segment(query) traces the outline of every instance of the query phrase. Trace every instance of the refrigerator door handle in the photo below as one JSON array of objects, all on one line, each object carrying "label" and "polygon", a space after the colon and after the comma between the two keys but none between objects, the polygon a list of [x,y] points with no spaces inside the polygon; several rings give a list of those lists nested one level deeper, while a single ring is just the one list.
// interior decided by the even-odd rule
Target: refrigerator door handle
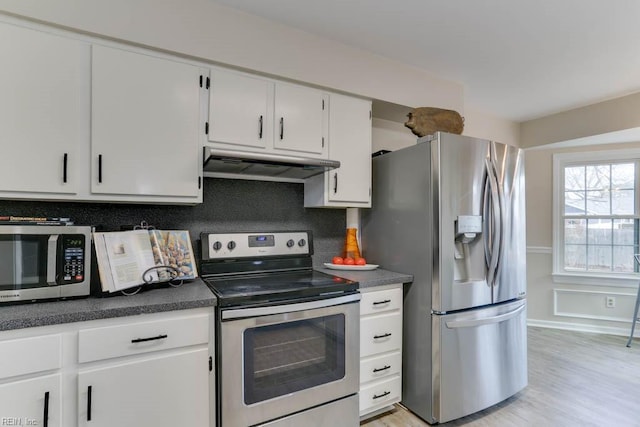
[{"label": "refrigerator door handle", "polygon": [[499,323],[505,321],[514,317],[524,310],[525,307],[524,300],[521,306],[509,312],[495,316],[484,318],[469,320],[449,321],[445,322],[447,328],[451,329],[460,328],[464,328],[480,326],[482,325]]},{"label": "refrigerator door handle", "polygon": [[489,198],[492,206],[492,218],[493,218],[491,242],[491,253],[490,262],[488,266],[488,273],[487,284],[493,287],[497,271],[500,252],[500,246],[502,231],[501,227],[502,223],[500,204],[500,198],[497,179],[495,173],[495,168],[489,158],[486,158],[485,161],[491,194]]}]

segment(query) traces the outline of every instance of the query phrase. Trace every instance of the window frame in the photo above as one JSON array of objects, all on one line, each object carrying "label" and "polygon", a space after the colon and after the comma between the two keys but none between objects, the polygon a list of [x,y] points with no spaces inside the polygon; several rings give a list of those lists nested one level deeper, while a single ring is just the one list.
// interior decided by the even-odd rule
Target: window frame
[{"label": "window frame", "polygon": [[637,287],[640,273],[626,273],[575,271],[567,271],[564,267],[564,188],[565,180],[564,171],[566,166],[583,166],[588,164],[609,163],[626,163],[635,162],[636,166],[635,183],[635,202],[633,218],[640,219],[640,149],[622,149],[584,152],[566,152],[553,154],[553,207],[552,230],[553,235],[552,256],[553,261],[552,274],[553,281],[557,283],[563,283],[602,286],[612,286]]}]

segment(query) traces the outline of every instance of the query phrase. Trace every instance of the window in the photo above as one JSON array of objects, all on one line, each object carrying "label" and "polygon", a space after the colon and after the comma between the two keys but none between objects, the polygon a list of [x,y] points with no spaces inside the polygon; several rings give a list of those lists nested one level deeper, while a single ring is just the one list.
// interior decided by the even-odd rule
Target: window
[{"label": "window", "polygon": [[640,171],[640,150],[620,150],[616,151],[554,154],[554,280],[574,282],[570,278],[580,278],[580,283],[590,282],[596,284],[611,284],[601,279],[622,280],[637,279],[638,266],[633,255],[639,252],[639,242],[638,175]]}]

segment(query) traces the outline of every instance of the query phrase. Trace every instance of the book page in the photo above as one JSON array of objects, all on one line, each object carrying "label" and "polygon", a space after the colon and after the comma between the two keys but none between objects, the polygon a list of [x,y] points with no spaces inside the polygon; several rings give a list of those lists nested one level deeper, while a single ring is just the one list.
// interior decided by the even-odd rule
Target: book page
[{"label": "book page", "polygon": [[[176,270],[177,275],[176,279],[192,279],[198,276],[192,248],[189,232],[185,230],[149,230],[154,260],[156,266],[165,265],[171,267]],[[159,269],[158,273],[160,280],[166,281],[172,279],[171,270],[165,270]]]},{"label": "book page", "polygon": [[[131,231],[103,233],[104,240],[112,276],[113,280],[113,287],[116,291],[144,284],[143,275],[144,272],[155,265],[151,244],[149,237],[149,231],[145,230],[135,230]],[[146,276],[148,281],[158,281],[158,276],[156,271],[148,272]]]},{"label": "book page", "polygon": [[104,237],[104,233],[93,232],[93,237],[99,276],[102,290],[104,292],[115,292],[113,280],[111,274],[111,270],[107,253],[107,250]]}]

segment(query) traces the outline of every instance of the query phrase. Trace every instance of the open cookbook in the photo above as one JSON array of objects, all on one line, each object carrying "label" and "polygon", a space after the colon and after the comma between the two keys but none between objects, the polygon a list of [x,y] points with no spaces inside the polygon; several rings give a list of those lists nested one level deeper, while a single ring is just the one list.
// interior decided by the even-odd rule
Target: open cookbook
[{"label": "open cookbook", "polygon": [[197,271],[190,238],[189,232],[184,230],[170,230],[141,229],[132,231],[110,232],[97,232],[93,233],[97,261],[102,290],[106,292],[115,292],[150,283],[167,282],[172,279],[185,280],[197,277]]}]

